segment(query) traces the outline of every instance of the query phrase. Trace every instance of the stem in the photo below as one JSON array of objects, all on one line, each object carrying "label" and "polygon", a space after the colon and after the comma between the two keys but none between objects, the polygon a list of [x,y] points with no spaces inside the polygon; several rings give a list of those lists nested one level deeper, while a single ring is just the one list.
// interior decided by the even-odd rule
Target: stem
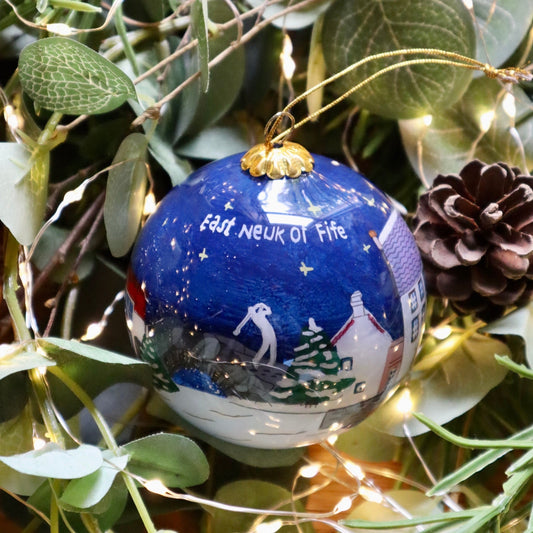
[{"label": "stem", "polygon": [[[31,521],[22,531],[21,529],[21,533],[35,533],[41,525],[41,519],[38,517],[34,517]],[[50,524],[49,523],[48,517],[46,517],[46,523]]]},{"label": "stem", "polygon": [[53,112],[47,123],[45,127],[41,133],[38,139],[38,144],[42,146],[43,145],[47,144],[49,140],[53,138],[56,133],[56,129],[63,115],[64,114],[57,112]]},{"label": "stem", "polygon": [[5,255],[4,266],[4,271],[3,294],[5,300],[12,320],[16,338],[22,342],[31,340],[31,335],[26,325],[25,319],[19,304],[18,298],[16,292],[19,287],[18,282],[18,267],[19,247],[18,243],[11,233],[8,233]]},{"label": "stem", "polygon": [[65,448],[65,446],[62,429],[56,417],[54,408],[48,393],[48,386],[45,377],[39,368],[33,368],[28,371],[29,376],[37,401],[48,435],[51,441],[57,443],[61,448]]},{"label": "stem", "polygon": [[474,449],[524,449],[528,450],[533,449],[533,440],[529,439],[525,440],[516,440],[512,438],[506,439],[470,439],[456,435],[437,424],[421,413],[413,413],[413,416],[429,428],[439,436],[457,446]]},{"label": "stem", "polygon": [[[266,27],[270,25],[273,20],[282,17],[291,12],[317,2],[317,0],[302,0],[302,1],[292,5],[281,11],[271,18],[264,19],[253,26],[239,41],[235,41],[208,62],[208,66],[210,69],[219,64],[236,49],[248,42],[256,35]],[[147,119],[152,115],[154,110],[160,110],[163,105],[173,99],[184,89],[200,77],[200,71],[197,71],[164,97],[150,107],[142,114],[133,121],[132,127],[140,126]],[[226,24],[218,24],[219,30],[236,24],[236,19],[234,18]],[[160,70],[162,61],[150,70]],[[187,46],[197,45],[197,40],[195,39]],[[149,75],[145,72],[142,76]],[[183,49],[179,52],[183,54]],[[134,81],[138,82],[139,78]]]},{"label": "stem", "polygon": [[115,27],[123,45],[123,49],[126,57],[130,63],[132,67],[134,73],[137,77],[139,74],[139,70],[137,62],[135,53],[131,44],[128,38],[124,21],[123,14],[122,4],[120,4],[116,10],[114,18]]},{"label": "stem", "polygon": [[[16,292],[18,285],[18,243],[13,236],[9,233],[6,246],[5,259],[4,281],[3,288],[4,296],[13,324],[16,338],[22,343],[26,343],[32,340],[30,332],[26,326],[25,320],[19,304]],[[47,389],[47,385],[45,377],[38,368],[34,368],[27,371],[37,400],[40,411],[50,439],[64,448],[64,442],[61,427],[56,418]]]},{"label": "stem", "polygon": [[[108,448],[117,456],[122,453],[107,423],[89,395],[71,378],[60,367],[51,367],[50,372],[63,382],[81,402],[91,415],[99,430]],[[135,481],[126,472],[121,472],[122,477],[144,525],[147,533],[157,533],[155,526],[143,501]]]},{"label": "stem", "polygon": [[80,516],[83,523],[87,529],[90,533],[102,533],[102,532],[99,526],[98,522],[94,516],[89,513],[85,512],[84,513],[80,513]]},{"label": "stem", "polygon": [[52,496],[50,502],[50,533],[59,533],[59,508],[56,496],[57,488],[57,480],[49,480],[52,485]]}]

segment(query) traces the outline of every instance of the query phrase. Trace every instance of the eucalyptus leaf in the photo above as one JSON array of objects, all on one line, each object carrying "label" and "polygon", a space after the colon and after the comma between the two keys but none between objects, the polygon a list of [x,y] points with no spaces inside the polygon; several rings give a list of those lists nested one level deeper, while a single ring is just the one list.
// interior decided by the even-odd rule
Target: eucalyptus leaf
[{"label": "eucalyptus leaf", "polygon": [[117,456],[108,451],[104,451],[103,454],[105,461],[99,469],[86,476],[70,481],[60,498],[60,503],[70,509],[86,509],[94,506],[101,501],[111,488],[116,476],[120,471],[125,469],[129,459],[128,455]]},{"label": "eucalyptus leaf", "polygon": [[200,66],[202,85],[202,91],[207,92],[209,85],[209,61],[210,57],[209,52],[209,37],[208,24],[209,20],[208,15],[208,0],[195,0],[191,8],[191,20],[193,33],[198,40],[198,47]]},{"label": "eucalyptus leaf", "polygon": [[[513,122],[502,108],[504,92],[498,83],[485,77],[473,81],[461,101],[446,111],[432,115],[429,127],[424,119],[403,120],[399,123],[403,144],[412,166],[418,173],[422,172],[430,185],[438,174],[458,173],[469,160],[477,158],[488,164],[500,161],[526,169],[533,167],[533,120],[530,113],[530,103],[527,97],[519,87],[513,88],[516,110],[516,129],[519,139],[512,135],[510,129]],[[491,122],[492,112],[495,116]],[[422,158],[419,162],[419,152]],[[489,126],[487,131],[482,133]]]},{"label": "eucalyptus leaf", "polygon": [[13,346],[3,344],[5,345],[0,345],[0,380],[14,373],[40,367],[52,366],[56,364],[54,360],[35,351],[20,350]]},{"label": "eucalyptus leaf", "polygon": [[[283,33],[272,26],[268,26],[255,37],[252,42],[245,47],[245,76],[241,93],[244,101],[248,109],[255,110],[264,102],[266,97],[270,94],[272,80],[280,77],[280,54],[282,50],[283,40]],[[259,139],[263,139],[262,135]]]},{"label": "eucalyptus leaf", "polygon": [[[175,143],[185,135],[193,136],[206,127],[213,124],[228,111],[238,96],[244,77],[245,56],[243,47],[237,47],[222,62],[210,68],[209,81],[210,90],[203,94],[201,88],[201,81],[197,80],[185,88],[176,100],[175,104],[167,110],[166,120],[174,123],[174,129],[173,138],[167,138]],[[200,59],[198,52],[194,50],[173,62],[172,69],[176,85],[201,70]],[[209,38],[209,55],[212,60],[219,54],[229,48],[239,35],[236,25]],[[209,20],[213,23],[223,23],[234,18],[234,14],[224,0],[208,0]]]},{"label": "eucalyptus leaf", "polygon": [[206,160],[214,160],[223,158],[236,153],[247,151],[250,147],[248,132],[244,124],[235,122],[231,123],[218,124],[201,130],[195,137],[185,139],[176,148],[177,153],[185,157]]},{"label": "eucalyptus leaf", "polygon": [[[277,16],[285,9],[292,4],[291,0],[284,0],[282,1],[265,7],[262,15],[264,19],[269,19],[274,18],[272,24],[277,27],[288,30],[298,30],[312,25],[321,14],[327,9],[332,0],[323,0],[316,2],[309,6],[303,7],[282,16]],[[265,4],[264,0],[246,0],[248,4],[253,7],[257,7]]]},{"label": "eucalyptus leaf", "polygon": [[[0,455],[4,456],[8,456],[22,453],[33,448],[33,422],[30,410],[26,409],[10,420],[0,423]],[[42,477],[23,474],[11,468],[2,462],[0,462],[0,487],[11,491],[20,495],[31,495],[43,481]]]},{"label": "eucalyptus leaf", "polygon": [[28,377],[26,372],[16,372],[7,377],[3,378],[0,382],[0,423],[10,420],[19,415],[27,403],[30,389]]},{"label": "eucalyptus leaf", "polygon": [[52,37],[39,40],[25,47],[19,57],[19,73],[23,89],[37,104],[46,109],[68,114],[92,114],[108,112],[118,107],[129,98],[135,98],[136,93],[133,83],[119,68],[90,48],[76,41],[61,37]]},{"label": "eucalyptus leaf", "polygon": [[101,467],[103,460],[102,453],[98,447],[83,444],[75,448],[66,450],[61,448],[56,443],[47,443],[44,447],[24,453],[10,456],[0,456],[0,462],[21,473],[36,476],[61,479],[74,479],[86,476]]},{"label": "eucalyptus leaf", "polygon": [[[294,500],[290,492],[284,488],[274,484],[257,480],[241,480],[227,484],[217,491],[215,500],[225,504],[258,509],[294,510],[301,513],[304,509],[301,502]],[[241,512],[233,512],[220,509],[213,509],[211,519],[211,533],[245,533],[251,530],[252,526],[258,518],[257,514]],[[313,529],[311,523],[301,523],[297,526],[284,526],[277,530],[281,533],[311,533]],[[264,511],[264,522],[272,521],[268,517],[268,512]]]},{"label": "eucalyptus leaf", "polygon": [[[151,387],[151,369],[148,363],[76,341],[48,337],[38,340],[45,350],[57,363],[66,374],[80,385],[86,393],[93,398],[108,387],[117,383],[131,382],[147,387]],[[65,418],[69,418],[82,408],[82,404],[62,382],[52,374],[48,378],[55,404]]]},{"label": "eucalyptus leaf", "polygon": [[[142,361],[121,355],[114,352],[75,340],[70,340],[53,337],[47,337],[39,339],[39,343],[44,345],[46,349],[51,350],[55,360],[62,365],[66,362],[75,354],[82,357],[107,364],[134,365],[147,366]],[[61,351],[56,351],[58,347]]]},{"label": "eucalyptus leaf", "polygon": [[147,141],[145,135],[138,133],[132,133],[125,138],[120,145],[112,164],[108,177],[104,207],[104,219],[109,247],[112,254],[116,257],[120,257],[126,254],[132,246],[138,231],[142,216],[146,190],[147,176],[146,156],[147,148]]},{"label": "eucalyptus leaf", "polygon": [[[507,369],[498,364],[494,357],[495,354],[504,355],[509,353],[508,347],[501,341],[478,334],[475,334],[460,345],[451,355],[432,367],[420,372],[413,371],[408,381],[408,385],[413,411],[422,413],[435,422],[441,425],[461,415],[476,405],[487,393],[504,379]],[[368,423],[375,429],[399,436],[404,436],[404,423],[411,435],[417,435],[427,432],[428,428],[416,419],[401,411],[398,404],[405,389],[400,389],[368,419]]]},{"label": "eucalyptus leaf", "polygon": [[[143,125],[145,132],[150,132],[149,139],[149,152],[170,177],[172,185],[177,185],[184,181],[193,169],[187,161],[177,156],[173,149],[174,133],[177,126],[177,121],[183,121],[189,124],[193,117],[200,96],[199,91],[193,92],[184,92],[191,98],[183,104],[184,97],[183,93],[166,105],[163,109],[155,130],[153,121],[147,120]],[[136,85],[140,100],[129,100],[130,107],[139,115],[146,109],[163,96],[162,92],[170,91],[178,85],[183,79],[184,73],[182,61],[174,61],[169,65],[167,74],[162,82],[153,74]],[[151,68],[163,58],[168,56],[168,47],[171,42],[176,46],[177,39],[170,39],[159,47],[141,51],[137,55],[137,62],[142,73]],[[136,78],[129,61],[125,60],[119,63],[121,67],[131,78]]]},{"label": "eucalyptus leaf", "polygon": [[[309,53],[309,57],[307,65],[306,90],[309,90],[324,81],[326,73],[326,65],[324,57],[322,41],[323,30],[323,15],[316,20],[312,30]],[[321,109],[322,104],[324,88],[311,92],[306,98],[309,115]]]},{"label": "eucalyptus leaf", "polygon": [[200,484],[206,480],[209,474],[209,466],[203,453],[196,443],[188,438],[177,434],[159,433],[132,441],[123,446],[123,450],[130,456],[129,471],[146,479],[160,479],[166,486],[183,488]]},{"label": "eucalyptus leaf", "polygon": [[340,434],[335,444],[336,448],[350,456],[362,461],[375,462],[391,461],[396,457],[402,445],[403,440],[397,437],[381,431],[365,420],[354,427]]},{"label": "eucalyptus leaf", "polygon": [[116,477],[111,487],[104,497],[94,506],[90,510],[92,513],[96,514],[100,528],[103,532],[111,529],[123,515],[128,502],[129,493],[121,476]]},{"label": "eucalyptus leaf", "polygon": [[[454,52],[471,57],[475,55],[475,30],[469,13],[461,0],[405,0],[401,2],[376,0],[338,0],[329,7],[324,17],[323,34],[323,49],[329,73],[336,73],[362,59],[374,54],[412,48],[431,48]],[[376,114],[392,118],[410,118],[437,112],[451,105],[461,97],[470,82],[471,72],[465,69],[439,64],[427,64],[402,67],[376,79],[350,97],[357,104]],[[338,92],[345,92],[381,69],[405,60],[426,57],[422,55],[405,55],[369,62],[344,76],[337,85]]]},{"label": "eucalyptus leaf", "polygon": [[59,8],[64,8],[69,9],[75,11],[89,13],[100,13],[102,10],[102,8],[83,1],[75,0],[50,0],[50,4],[54,7]]},{"label": "eucalyptus leaf", "polygon": [[512,54],[526,35],[533,18],[533,3],[520,0],[474,0],[473,5],[477,23],[477,59],[484,63],[488,63],[497,67],[503,64]]},{"label": "eucalyptus leaf", "polygon": [[192,167],[188,161],[179,157],[174,151],[170,143],[157,135],[153,135],[150,141],[150,145],[149,149],[150,153],[154,158],[168,174],[172,185],[175,186],[180,184],[189,176],[192,171]]},{"label": "eucalyptus leaf", "polygon": [[[400,506],[406,512],[413,517],[419,517],[428,516],[439,514],[440,510],[439,500],[434,498],[430,498],[420,491],[410,490],[388,490],[385,495]],[[387,521],[391,521],[404,518],[407,514],[401,514],[389,506],[369,501],[364,501],[355,507],[354,509],[345,520],[348,525],[351,520],[366,520],[370,522]],[[357,528],[357,533],[367,533],[375,530],[362,528]]]},{"label": "eucalyptus leaf", "polygon": [[32,162],[32,153],[22,144],[11,142],[0,143],[0,158],[3,166],[0,175],[0,220],[7,226],[18,242],[24,245],[30,245],[41,227],[46,205],[48,177],[49,153],[45,151],[39,151]]},{"label": "eucalyptus leaf", "polygon": [[530,303],[529,305],[518,309],[499,319],[487,325],[484,329],[487,333],[498,335],[513,335],[524,339],[526,360],[530,368],[533,368],[533,303]]}]

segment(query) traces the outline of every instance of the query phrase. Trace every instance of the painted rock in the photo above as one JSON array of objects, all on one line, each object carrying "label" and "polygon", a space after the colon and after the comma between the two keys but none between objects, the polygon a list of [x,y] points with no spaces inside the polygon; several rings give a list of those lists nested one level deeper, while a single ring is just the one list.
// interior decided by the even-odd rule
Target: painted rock
[{"label": "painted rock", "polygon": [[153,366],[155,385],[164,400],[185,419],[204,431],[226,441],[257,448],[286,448],[317,442],[354,425],[366,418],[408,371],[418,348],[425,308],[425,293],[420,256],[410,231],[391,201],[364,177],[331,159],[314,155],[314,168],[295,179],[254,178],[240,167],[240,154],[206,165],[173,190],[160,203],[141,231],[132,255],[127,284],[127,322],[137,354]]}]

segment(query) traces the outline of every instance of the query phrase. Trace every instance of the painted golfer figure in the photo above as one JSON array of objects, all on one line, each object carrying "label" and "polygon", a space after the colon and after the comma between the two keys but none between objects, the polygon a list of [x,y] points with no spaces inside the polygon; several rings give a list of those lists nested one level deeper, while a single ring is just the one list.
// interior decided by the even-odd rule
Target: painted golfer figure
[{"label": "painted golfer figure", "polygon": [[254,367],[261,360],[268,350],[270,351],[269,364],[274,366],[277,356],[277,342],[274,330],[267,318],[272,312],[270,307],[263,303],[258,303],[248,308],[248,313],[233,332],[234,336],[238,336],[246,323],[251,319],[254,324],[259,328],[262,336],[262,343],[253,360]]}]

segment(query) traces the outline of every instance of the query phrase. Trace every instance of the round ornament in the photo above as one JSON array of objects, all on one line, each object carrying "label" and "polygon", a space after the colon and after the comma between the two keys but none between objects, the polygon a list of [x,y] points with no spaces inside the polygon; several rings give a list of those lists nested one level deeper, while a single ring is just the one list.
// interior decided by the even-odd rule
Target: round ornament
[{"label": "round ornament", "polygon": [[[212,436],[241,445],[260,448],[287,448],[316,442],[357,424],[369,415],[408,371],[418,347],[425,310],[425,293],[420,255],[409,229],[389,199],[361,175],[331,159],[302,151],[293,143],[253,148],[244,158],[240,153],[204,166],[166,196],[144,226],[133,251],[127,284],[127,321],[136,352],[153,366],[155,385],[164,400],[185,419]],[[255,176],[264,172],[279,179]]]}]

